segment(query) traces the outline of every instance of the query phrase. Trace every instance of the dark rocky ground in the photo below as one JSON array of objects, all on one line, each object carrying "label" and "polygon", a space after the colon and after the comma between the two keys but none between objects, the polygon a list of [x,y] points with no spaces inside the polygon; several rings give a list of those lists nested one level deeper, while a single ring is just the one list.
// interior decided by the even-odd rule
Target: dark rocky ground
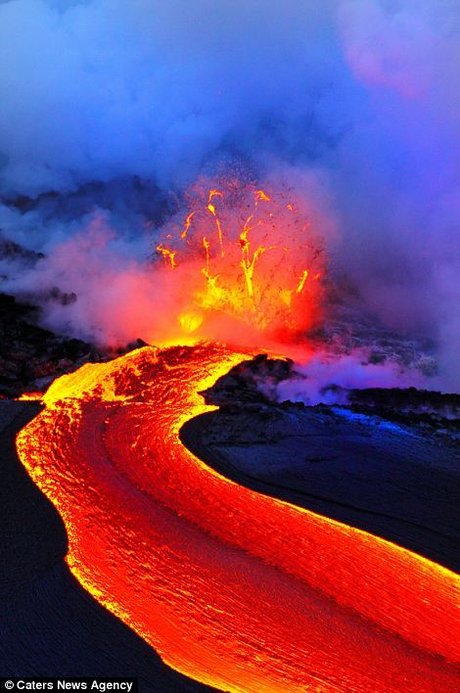
[{"label": "dark rocky ground", "polygon": [[[377,417],[409,426],[421,434],[442,440],[445,444],[458,448],[460,444],[460,395],[408,388],[376,388],[348,390],[335,386],[327,386],[328,394],[334,391],[338,402],[346,404],[346,409],[353,413]],[[282,360],[268,358],[264,353],[233,368],[228,374],[219,379],[215,385],[203,394],[207,403],[216,405],[227,411],[239,410],[243,405],[247,411],[276,403],[277,397],[277,384],[292,378],[297,381],[300,376],[293,361],[288,359]],[[293,404],[286,401],[285,405],[299,408],[312,409],[299,403]],[[331,407],[320,405],[316,410],[329,411]]]},{"label": "dark rocky ground", "polygon": [[[81,340],[59,336],[39,326],[40,313],[38,308],[32,305],[18,302],[13,296],[0,293],[0,397],[15,398],[28,391],[44,391],[53,379],[63,374],[74,370],[86,362],[106,361],[134,348],[146,345],[140,340],[116,350],[108,349],[99,349],[92,345]],[[73,299],[62,295],[56,290],[54,299],[64,301]]]},{"label": "dark rocky ground", "polygon": [[460,510],[458,502],[460,483],[460,447],[457,440],[458,418],[445,418],[458,410],[460,398],[416,391],[367,391],[352,393],[352,407],[305,406],[290,403],[273,404],[257,389],[258,380],[289,378],[291,364],[260,357],[254,361],[238,366],[203,394],[207,402],[220,405],[220,410],[203,415],[187,423],[181,432],[183,442],[202,459],[229,478],[254,489],[275,496],[390,540],[459,572],[460,566]]},{"label": "dark rocky ground", "polygon": [[39,228],[44,225],[48,241],[61,225],[80,223],[83,228],[92,214],[113,215],[128,228],[136,227],[140,219],[159,227],[177,207],[176,195],[163,193],[152,180],[131,176],[119,176],[107,181],[89,181],[66,193],[50,190],[34,196],[22,195],[0,195],[0,207],[8,211],[4,227],[0,227],[0,397],[16,397],[26,391],[36,390],[43,391],[55,377],[73,370],[87,361],[94,362],[110,359],[145,343],[125,345],[120,349],[100,349],[83,341],[56,335],[42,327],[40,310],[37,305],[46,306],[55,301],[64,305],[78,301],[76,293],[62,291],[59,286],[47,286],[40,294],[28,295],[23,288],[19,300],[7,294],[5,288],[11,279],[32,268],[45,256],[31,248],[41,246]]}]

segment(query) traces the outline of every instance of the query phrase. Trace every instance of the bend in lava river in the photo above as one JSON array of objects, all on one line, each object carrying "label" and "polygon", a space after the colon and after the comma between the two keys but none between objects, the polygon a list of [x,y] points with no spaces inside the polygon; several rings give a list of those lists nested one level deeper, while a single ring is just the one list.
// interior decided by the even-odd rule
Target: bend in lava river
[{"label": "bend in lava river", "polygon": [[427,691],[456,690],[460,687],[458,635],[458,579],[452,572],[377,537],[232,483],[203,463],[182,445],[178,432],[185,421],[209,409],[197,393],[249,355],[212,343],[158,350],[146,347],[108,363],[83,366],[78,372],[57,379],[45,396],[46,409],[20,432],[17,442],[20,458],[36,483],[55,505],[66,525],[69,541],[68,563],[73,573],[91,594],[142,636],[172,667],[216,688],[234,691]]}]

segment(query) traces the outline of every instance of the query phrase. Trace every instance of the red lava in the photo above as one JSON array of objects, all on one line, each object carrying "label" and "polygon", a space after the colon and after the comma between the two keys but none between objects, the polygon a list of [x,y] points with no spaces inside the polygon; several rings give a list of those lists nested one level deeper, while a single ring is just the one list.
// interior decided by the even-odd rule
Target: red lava
[{"label": "red lava", "polygon": [[459,578],[448,570],[379,538],[243,487],[222,477],[184,448],[178,436],[183,422],[209,409],[197,393],[249,355],[210,343],[193,347],[143,348],[109,363],[86,365],[73,374],[60,377],[45,395],[46,409],[19,433],[17,444],[20,457],[34,481],[56,506],[66,526],[69,539],[68,565],[81,583],[97,599],[150,643],[171,666],[202,682],[230,691],[460,691],[459,650]]}]

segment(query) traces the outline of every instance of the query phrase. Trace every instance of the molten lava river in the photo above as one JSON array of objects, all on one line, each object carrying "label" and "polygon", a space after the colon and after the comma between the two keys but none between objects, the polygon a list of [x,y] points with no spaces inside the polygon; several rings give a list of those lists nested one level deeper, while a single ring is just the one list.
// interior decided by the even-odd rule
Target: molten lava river
[{"label": "molten lava river", "polygon": [[89,365],[56,381],[45,396],[46,409],[20,432],[17,443],[20,457],[36,484],[51,499],[63,519],[69,537],[68,565],[83,586],[102,604],[144,638],[170,666],[198,680],[226,691],[460,691],[459,659],[458,578],[448,570],[384,540],[236,484],[219,475],[189,452],[180,441],[179,434],[183,422],[209,409],[197,393],[248,356],[212,343],[192,347],[142,348],[109,363]]}]

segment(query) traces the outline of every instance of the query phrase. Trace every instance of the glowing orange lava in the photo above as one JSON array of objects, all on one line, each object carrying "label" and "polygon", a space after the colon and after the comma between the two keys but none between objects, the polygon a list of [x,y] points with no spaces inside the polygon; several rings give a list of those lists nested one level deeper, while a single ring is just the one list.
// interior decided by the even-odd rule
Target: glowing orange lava
[{"label": "glowing orange lava", "polygon": [[197,393],[248,356],[213,343],[190,348],[178,347],[161,351],[146,347],[108,363],[85,365],[77,372],[57,379],[45,396],[47,408],[20,432],[17,442],[19,455],[34,480],[60,511],[69,536],[68,564],[76,577],[103,604],[149,642],[171,666],[199,680],[224,690],[252,692],[287,691],[433,692],[459,690],[459,580],[452,572],[379,538],[237,485],[206,466],[181,444],[178,433],[184,421],[209,409]]},{"label": "glowing orange lava", "polygon": [[39,391],[28,391],[30,392],[25,392],[21,394],[18,398],[19,401],[39,401],[44,397],[43,392]]},{"label": "glowing orange lava", "polygon": [[220,337],[226,341],[237,330],[245,335],[244,343],[253,343],[254,339],[248,339],[248,333],[264,336],[263,343],[292,339],[293,334],[304,332],[318,320],[324,262],[319,240],[311,231],[311,222],[285,194],[268,192],[240,181],[224,180],[221,188],[195,187],[190,197],[191,210],[185,216],[179,215],[169,224],[156,248],[167,270],[171,272],[171,291],[180,286],[176,316],[171,316],[176,325],[177,342],[186,334],[199,338]]}]

